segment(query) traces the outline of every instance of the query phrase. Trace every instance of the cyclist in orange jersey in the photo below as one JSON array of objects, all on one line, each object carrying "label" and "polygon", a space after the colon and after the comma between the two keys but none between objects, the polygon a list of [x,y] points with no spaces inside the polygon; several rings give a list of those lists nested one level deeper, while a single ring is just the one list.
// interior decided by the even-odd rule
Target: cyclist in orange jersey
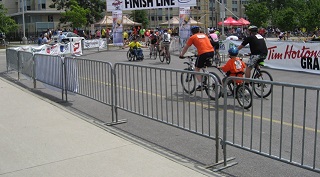
[{"label": "cyclist in orange jersey", "polygon": [[[206,67],[206,62],[207,64],[208,60],[213,58],[214,56],[214,49],[210,42],[210,40],[206,34],[200,32],[200,30],[199,26],[192,26],[191,28],[192,36],[189,38],[181,52],[179,58],[184,58],[183,56],[187,51],[190,46],[193,45],[197,48],[198,56],[198,57],[195,63],[195,71],[199,73],[200,69]],[[197,91],[202,90],[203,86],[202,85],[202,76],[200,75],[196,75],[197,80],[198,82]]]}]

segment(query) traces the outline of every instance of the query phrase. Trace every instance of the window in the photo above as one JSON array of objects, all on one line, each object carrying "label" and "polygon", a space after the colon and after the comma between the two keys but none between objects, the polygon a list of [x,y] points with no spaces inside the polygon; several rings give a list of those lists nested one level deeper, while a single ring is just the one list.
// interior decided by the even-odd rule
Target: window
[{"label": "window", "polygon": [[232,3],[233,4],[238,4],[236,3],[238,2],[233,0]]},{"label": "window", "polygon": [[232,11],[237,12],[237,8],[232,8]]},{"label": "window", "polygon": [[151,21],[154,21],[154,16],[152,16],[151,19]]},{"label": "window", "polygon": [[42,8],[42,9],[46,9],[46,4],[44,3],[45,4],[41,4]]},{"label": "window", "polygon": [[48,22],[53,22],[53,16],[52,15],[48,15]]},{"label": "window", "polygon": [[162,20],[162,16],[159,16],[158,19],[160,22]]}]

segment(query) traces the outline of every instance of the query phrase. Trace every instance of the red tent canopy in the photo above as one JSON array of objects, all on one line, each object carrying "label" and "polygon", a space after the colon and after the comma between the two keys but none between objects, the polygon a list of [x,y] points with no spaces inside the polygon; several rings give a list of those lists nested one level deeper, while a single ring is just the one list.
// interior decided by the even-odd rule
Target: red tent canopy
[{"label": "red tent canopy", "polygon": [[[224,25],[229,26],[240,26],[243,24],[241,23],[240,23],[231,17],[229,17],[225,20],[224,21]],[[222,25],[222,22],[219,22],[218,25]]]},{"label": "red tent canopy", "polygon": [[249,25],[251,23],[243,18],[239,18],[241,19],[237,20],[238,23],[240,23],[245,26],[245,25]]}]

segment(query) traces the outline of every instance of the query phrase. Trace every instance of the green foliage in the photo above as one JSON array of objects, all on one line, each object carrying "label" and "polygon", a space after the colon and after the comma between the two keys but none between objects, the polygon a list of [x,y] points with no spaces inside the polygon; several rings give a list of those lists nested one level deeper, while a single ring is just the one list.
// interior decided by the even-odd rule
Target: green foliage
[{"label": "green foliage", "polygon": [[4,4],[0,4],[0,32],[9,33],[10,31],[14,31],[18,29],[18,26],[15,21],[11,18],[7,16],[6,17],[7,11],[6,7],[5,9],[3,5]]},{"label": "green foliage", "polygon": [[[103,12],[105,11],[106,5],[106,1],[104,0],[68,0],[70,1],[62,0],[52,0],[53,3],[48,7],[55,8],[58,10],[71,10],[71,5],[75,2],[81,7],[90,11],[86,14],[84,16],[86,17],[87,21],[87,25],[95,23],[98,20],[96,19],[100,19],[104,16]],[[60,21],[61,23],[65,23],[69,20],[65,18],[61,18]]]},{"label": "green foliage", "polygon": [[[273,25],[278,27],[282,30],[293,30],[296,28],[305,28],[309,31],[313,31],[315,28],[320,27],[320,12],[319,14],[320,5],[319,0],[271,0],[250,0],[247,6],[245,4],[246,10],[245,14],[249,17],[249,21],[253,24],[259,26],[259,21],[261,22],[262,26],[266,25],[269,21],[269,25]],[[266,11],[268,14],[267,16]]]},{"label": "green foliage", "polygon": [[257,3],[256,1],[251,1],[246,5],[245,6],[245,13],[248,17],[251,24],[260,27],[266,27],[267,23],[266,23],[269,19],[270,18],[270,14],[268,9],[266,5],[266,2]]},{"label": "green foliage", "polygon": [[132,14],[131,12],[130,17],[134,18],[133,19],[133,21],[137,22],[142,23],[143,28],[146,28],[149,24],[148,15],[146,10],[134,10],[136,11],[132,11]]},{"label": "green foliage", "polygon": [[68,22],[71,22],[73,27],[77,28],[86,26],[87,22],[87,20],[86,15],[90,13],[90,11],[79,6],[75,0],[70,0],[70,10],[65,10],[67,11],[61,14],[64,19],[68,20]]},{"label": "green foliage", "polygon": [[299,24],[299,17],[297,17],[296,13],[290,6],[289,8],[285,8],[280,10],[276,10],[274,13],[273,24],[280,28],[281,30],[288,31],[295,29]]}]

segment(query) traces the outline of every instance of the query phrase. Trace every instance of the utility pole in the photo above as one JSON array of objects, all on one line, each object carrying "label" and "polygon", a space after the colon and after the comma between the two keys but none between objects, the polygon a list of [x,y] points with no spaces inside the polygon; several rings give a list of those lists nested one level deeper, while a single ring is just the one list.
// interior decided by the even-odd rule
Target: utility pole
[{"label": "utility pole", "polygon": [[23,28],[23,39],[22,37],[23,44],[27,44],[27,39],[25,35],[25,13],[24,9],[25,5],[25,0],[22,0],[22,14]]}]

